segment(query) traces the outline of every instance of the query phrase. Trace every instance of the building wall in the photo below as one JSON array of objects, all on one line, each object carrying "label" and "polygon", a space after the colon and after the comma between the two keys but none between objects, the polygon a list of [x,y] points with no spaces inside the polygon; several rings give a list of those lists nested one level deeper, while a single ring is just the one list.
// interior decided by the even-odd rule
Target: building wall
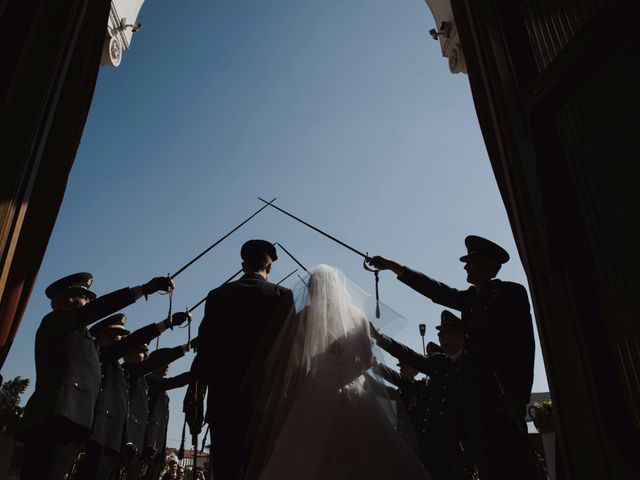
[{"label": "building wall", "polygon": [[568,478],[621,479],[640,478],[640,462],[636,453],[640,440],[640,296],[635,292],[640,284],[640,258],[636,246],[640,241],[639,196],[636,189],[640,178],[638,136],[640,129],[640,86],[637,73],[640,69],[640,36],[634,2],[621,0],[453,0],[453,10],[466,61],[476,109],[491,160],[529,280],[552,395],[556,407],[561,450]]},{"label": "building wall", "polygon": [[0,179],[0,366],[5,359],[27,303],[63,197],[69,172],[74,160],[95,86],[109,8],[108,2],[33,0],[7,0],[0,3],[0,31],[3,66],[0,70],[0,157],[2,168]]}]

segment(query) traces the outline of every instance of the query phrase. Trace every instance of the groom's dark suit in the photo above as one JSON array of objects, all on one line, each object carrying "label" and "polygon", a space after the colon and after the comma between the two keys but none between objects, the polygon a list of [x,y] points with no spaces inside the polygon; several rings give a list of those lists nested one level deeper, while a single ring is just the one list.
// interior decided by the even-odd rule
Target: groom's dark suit
[{"label": "groom's dark suit", "polygon": [[255,409],[252,399],[260,386],[262,375],[261,368],[288,315],[294,310],[292,291],[266,281],[259,274],[245,274],[240,280],[226,284],[210,292],[206,301],[205,314],[199,330],[199,343],[198,352],[192,367],[193,374],[208,385],[208,401],[206,418],[211,428],[213,465],[213,477],[217,480],[239,480],[243,478],[250,451],[243,443]]}]

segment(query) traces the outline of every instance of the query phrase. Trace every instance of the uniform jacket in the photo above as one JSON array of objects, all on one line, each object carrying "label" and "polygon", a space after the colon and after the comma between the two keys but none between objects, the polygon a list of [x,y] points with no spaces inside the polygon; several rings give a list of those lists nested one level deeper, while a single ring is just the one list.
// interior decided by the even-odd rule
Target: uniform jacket
[{"label": "uniform jacket", "polygon": [[400,374],[384,365],[377,365],[375,369],[384,379],[398,388],[397,393],[406,411],[410,425],[411,430],[415,433],[421,457],[424,449],[426,426],[428,419],[427,409],[430,396],[429,393],[430,388],[425,380],[407,379]]},{"label": "uniform jacket", "polygon": [[421,273],[406,268],[398,279],[437,303],[462,312],[462,320],[465,331],[465,347],[462,357],[462,371],[468,380],[473,380],[478,375],[489,372],[504,393],[513,396],[525,404],[529,402],[533,380],[534,356],[535,347],[532,322],[526,289],[520,284],[493,279],[478,292],[472,287],[466,290],[461,291],[440,283]]},{"label": "uniform jacket", "polygon": [[[160,453],[164,454],[164,450],[166,446],[166,442],[169,412],[169,397],[165,391],[182,387],[188,384],[192,377],[191,372],[186,372],[177,376],[168,378],[164,378],[151,374],[146,377],[149,388],[149,413],[144,443],[144,447],[147,452],[153,452],[154,455]],[[181,347],[175,347],[181,350]]]},{"label": "uniform jacket", "polygon": [[294,309],[293,296],[290,290],[269,282],[257,274],[245,274],[240,280],[222,286],[210,292],[207,298],[204,317],[199,330],[199,349],[191,370],[195,376],[209,385],[213,385],[220,394],[208,395],[207,420],[220,426],[225,421],[231,426],[242,424],[245,428],[253,413],[248,398],[259,386],[261,374],[260,370],[287,317]]},{"label": "uniform jacket", "polygon": [[170,363],[184,355],[183,347],[177,347],[168,351],[149,360],[138,363],[127,363],[123,364],[123,368],[128,385],[129,391],[129,408],[125,430],[123,444],[131,443],[135,448],[136,452],[142,453],[146,428],[149,417],[149,392],[145,375],[163,365]]},{"label": "uniform jacket", "polygon": [[148,386],[144,375],[131,375],[130,367],[138,365],[125,363],[123,366],[129,389],[129,410],[123,441],[123,445],[130,444],[134,447],[134,451],[139,454],[142,452],[145,431],[148,419]]},{"label": "uniform jacket", "polygon": [[379,346],[401,361],[430,376],[426,387],[416,389],[415,384],[421,383],[413,379],[414,385],[409,384],[398,373],[392,372],[404,381],[399,387],[408,392],[413,391],[417,399],[415,411],[409,410],[410,417],[414,420],[416,432],[421,450],[421,459],[432,468],[436,469],[441,461],[460,461],[460,452],[458,446],[463,434],[459,393],[460,361],[453,362],[444,353],[436,353],[425,356],[383,334],[377,334],[377,341]]},{"label": "uniform jacket", "polygon": [[89,440],[113,451],[119,452],[121,447],[126,423],[129,412],[129,391],[124,371],[119,363],[119,358],[134,347],[150,341],[161,333],[155,323],[137,330],[118,342],[101,349],[100,358],[102,362],[102,371],[103,379],[96,406],[92,433]]},{"label": "uniform jacket", "polygon": [[128,287],[100,297],[80,308],[64,311],[52,311],[44,317],[37,331],[35,344],[36,388],[26,406],[18,437],[23,438],[53,415],[64,417],[81,427],[86,428],[87,437],[92,429],[96,404],[101,384],[101,369],[97,345],[88,330],[87,326],[135,302],[135,298]]},{"label": "uniform jacket", "polygon": [[414,351],[408,347],[383,334],[378,334],[376,339],[379,346],[401,361],[429,376],[428,394],[422,404],[424,409],[420,431],[431,428],[436,428],[436,424],[442,422],[443,416],[451,417],[457,415],[457,393],[460,363],[451,361],[445,354],[437,353],[426,356]]}]

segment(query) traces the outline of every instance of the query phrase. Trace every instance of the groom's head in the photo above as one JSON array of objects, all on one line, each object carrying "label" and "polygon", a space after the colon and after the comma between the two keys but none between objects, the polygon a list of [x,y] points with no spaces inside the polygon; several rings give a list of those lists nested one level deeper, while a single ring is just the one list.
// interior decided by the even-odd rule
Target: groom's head
[{"label": "groom's head", "polygon": [[262,275],[267,280],[271,270],[272,264],[277,258],[277,254],[275,246],[270,242],[263,240],[249,240],[243,244],[241,250],[242,266],[244,273],[254,273]]}]

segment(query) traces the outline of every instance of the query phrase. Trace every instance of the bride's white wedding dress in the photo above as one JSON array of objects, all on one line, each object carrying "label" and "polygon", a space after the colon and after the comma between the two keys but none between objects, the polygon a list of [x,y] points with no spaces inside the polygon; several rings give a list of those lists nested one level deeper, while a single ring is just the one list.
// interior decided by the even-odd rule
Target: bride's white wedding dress
[{"label": "bride's white wedding dress", "polygon": [[[368,370],[373,363],[368,320],[349,295],[339,272],[331,267],[318,266],[312,275],[309,287],[310,294],[307,304],[291,322],[297,322],[288,332],[287,362],[280,361],[281,368],[286,368],[286,389],[278,393],[278,402],[284,410],[281,415],[280,428],[273,434],[267,459],[260,475],[259,480],[371,480],[394,479],[423,480],[431,478],[420,462],[411,445],[398,430],[391,402],[384,395],[385,390]],[[280,356],[284,345],[279,345]]]}]

